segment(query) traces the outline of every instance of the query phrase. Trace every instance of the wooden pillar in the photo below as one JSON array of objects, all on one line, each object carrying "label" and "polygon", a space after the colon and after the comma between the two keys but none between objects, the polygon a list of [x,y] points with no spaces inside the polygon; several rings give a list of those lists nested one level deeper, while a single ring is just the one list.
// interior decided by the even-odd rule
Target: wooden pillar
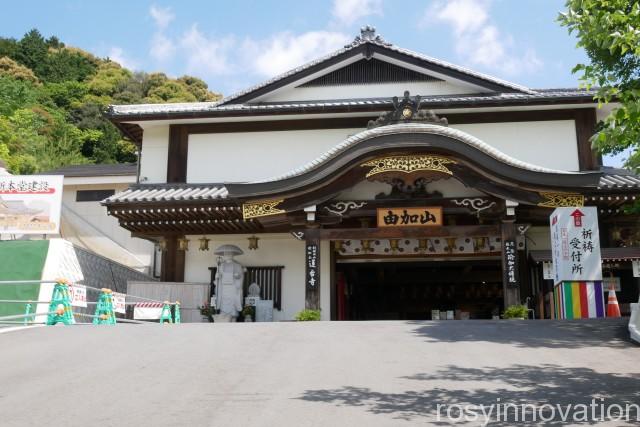
[{"label": "wooden pillar", "polygon": [[178,247],[178,239],[185,236],[170,236],[165,238],[166,244],[166,249],[162,254],[161,277],[161,281],[166,282],[184,282],[185,258],[185,251],[179,250]]},{"label": "wooden pillar", "polygon": [[320,288],[321,284],[320,275],[320,240],[317,233],[307,232],[305,235],[305,309],[318,310],[320,309]]},{"label": "wooden pillar", "polygon": [[187,174],[188,144],[189,136],[187,126],[183,125],[170,125],[169,134],[168,154],[167,173],[167,183],[185,183]]},{"label": "wooden pillar", "polygon": [[520,282],[518,252],[516,237],[517,236],[515,220],[503,220],[501,227],[502,257],[503,289],[504,304],[505,309],[510,306],[520,304]]},{"label": "wooden pillar", "polygon": [[590,139],[595,132],[597,121],[596,112],[596,108],[587,108],[583,109],[575,109],[574,118],[578,150],[579,170],[596,170],[602,163],[602,158],[592,147]]}]

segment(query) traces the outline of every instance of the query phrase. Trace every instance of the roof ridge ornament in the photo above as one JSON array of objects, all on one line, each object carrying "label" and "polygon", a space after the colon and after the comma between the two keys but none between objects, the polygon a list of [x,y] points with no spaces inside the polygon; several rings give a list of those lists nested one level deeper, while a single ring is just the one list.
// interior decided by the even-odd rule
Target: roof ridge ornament
[{"label": "roof ridge ornament", "polygon": [[411,98],[409,91],[405,91],[403,99],[399,100],[397,96],[392,98],[394,108],[393,111],[383,113],[375,120],[369,121],[367,128],[372,129],[378,127],[392,124],[413,122],[428,123],[448,127],[448,120],[445,118],[441,118],[434,113],[433,110],[420,110],[421,100],[420,94]]},{"label": "roof ridge ornament", "polygon": [[343,46],[346,48],[356,47],[357,46],[365,43],[370,42],[385,46],[390,46],[393,44],[386,41],[381,35],[377,35],[375,27],[368,25],[360,28],[360,35],[356,36],[352,42]]}]

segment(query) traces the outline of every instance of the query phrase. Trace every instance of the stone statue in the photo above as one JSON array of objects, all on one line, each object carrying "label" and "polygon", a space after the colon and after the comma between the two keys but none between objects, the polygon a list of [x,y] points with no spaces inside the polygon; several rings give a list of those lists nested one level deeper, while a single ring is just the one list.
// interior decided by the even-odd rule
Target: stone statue
[{"label": "stone statue", "polygon": [[248,288],[248,296],[253,297],[260,297],[260,288],[258,284],[254,282]]},{"label": "stone statue", "polygon": [[215,291],[216,295],[216,306],[220,313],[229,316],[234,320],[242,309],[244,268],[241,264],[234,260],[234,256],[243,254],[243,251],[235,245],[222,245],[213,252],[223,258],[219,261],[215,279],[216,287]]}]

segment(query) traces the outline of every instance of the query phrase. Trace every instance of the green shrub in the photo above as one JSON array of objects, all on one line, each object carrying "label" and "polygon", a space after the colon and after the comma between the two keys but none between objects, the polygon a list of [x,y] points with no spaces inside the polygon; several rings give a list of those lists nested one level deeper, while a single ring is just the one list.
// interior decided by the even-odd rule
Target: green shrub
[{"label": "green shrub", "polygon": [[504,319],[514,319],[521,318],[528,319],[528,308],[524,305],[514,305],[509,307],[504,311],[503,316]]},{"label": "green shrub", "polygon": [[306,309],[297,313],[295,317],[295,320],[300,321],[319,321],[321,318],[320,310],[314,310]]}]

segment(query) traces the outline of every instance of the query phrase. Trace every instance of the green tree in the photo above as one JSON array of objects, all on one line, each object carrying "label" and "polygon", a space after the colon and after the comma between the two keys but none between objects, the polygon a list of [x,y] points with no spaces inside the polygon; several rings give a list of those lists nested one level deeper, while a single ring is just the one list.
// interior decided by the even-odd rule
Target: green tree
[{"label": "green tree", "polygon": [[87,82],[88,86],[89,94],[87,101],[107,106],[111,101],[113,96],[120,92],[132,76],[132,72],[111,61],[107,61],[99,65],[96,74]]},{"label": "green tree", "polygon": [[18,49],[18,44],[15,38],[4,38],[0,37],[0,56],[6,56],[10,58],[14,59]]},{"label": "green tree", "polygon": [[15,173],[34,173],[71,164],[79,164],[90,163],[90,159],[83,157],[80,149],[87,139],[98,138],[97,131],[85,132],[66,122],[61,114],[38,108],[31,109],[18,109],[11,116],[0,121],[0,144],[5,145],[9,151],[9,158],[5,159],[11,171]]},{"label": "green tree", "polygon": [[6,57],[0,57],[0,76],[5,76],[33,83],[39,83],[38,79],[31,69],[28,68],[5,56]]},{"label": "green tree", "polygon": [[20,63],[28,67],[34,71],[36,75],[39,75],[40,67],[45,63],[48,51],[48,47],[41,33],[37,29],[33,29],[26,33],[18,43],[18,49],[15,55],[15,59]]},{"label": "green tree", "polygon": [[220,95],[209,91],[205,81],[187,75],[175,80],[162,73],[132,72],[111,60],[98,58],[78,48],[67,46],[54,35],[46,39],[34,28],[20,39],[0,38],[0,155],[13,173],[33,173],[69,164],[89,163],[135,162],[137,157],[136,147],[122,137],[119,130],[102,115],[108,104],[135,104],[147,102],[177,102],[218,100]]},{"label": "green tree", "polygon": [[102,113],[102,106],[98,104],[86,103],[72,111],[71,116],[71,121],[80,129],[85,131],[94,130],[100,131],[96,138],[86,138],[81,149],[83,155],[87,158],[96,163],[128,163],[136,161],[136,153],[135,146],[127,141],[123,141],[119,131],[112,123],[105,119]]},{"label": "green tree", "polygon": [[75,51],[64,48],[56,50],[50,50],[47,55],[45,62],[39,67],[41,79],[48,82],[82,81],[95,74],[98,65],[85,56]]},{"label": "green tree", "polygon": [[38,104],[39,96],[39,92],[33,83],[23,80],[19,80],[6,76],[0,75],[0,115],[9,116],[17,109]]},{"label": "green tree", "polygon": [[582,72],[581,79],[587,87],[597,87],[597,98],[602,104],[614,101],[620,104],[603,122],[593,140],[594,146],[605,154],[617,154],[628,148],[633,150],[625,165],[636,170],[640,170],[640,91],[640,3],[636,0],[567,0],[566,5],[567,11],[559,15],[559,22],[578,38],[578,46],[584,48],[589,58],[589,64],[579,64],[574,68],[574,72]]},{"label": "green tree", "polygon": [[87,95],[88,91],[87,85],[76,81],[64,81],[59,83],[49,83],[45,84],[43,90],[44,94],[50,98],[56,106],[66,110],[70,110],[81,106],[85,96]]},{"label": "green tree", "polygon": [[218,101],[223,97],[219,94],[210,92],[206,83],[202,80],[198,78],[190,76],[182,76],[177,81],[185,86],[187,90],[195,96],[198,101]]},{"label": "green tree", "polygon": [[160,86],[152,88],[148,93],[146,98],[147,102],[155,103],[170,102],[193,102],[197,101],[196,96],[188,90],[186,86],[176,81],[169,80]]}]

